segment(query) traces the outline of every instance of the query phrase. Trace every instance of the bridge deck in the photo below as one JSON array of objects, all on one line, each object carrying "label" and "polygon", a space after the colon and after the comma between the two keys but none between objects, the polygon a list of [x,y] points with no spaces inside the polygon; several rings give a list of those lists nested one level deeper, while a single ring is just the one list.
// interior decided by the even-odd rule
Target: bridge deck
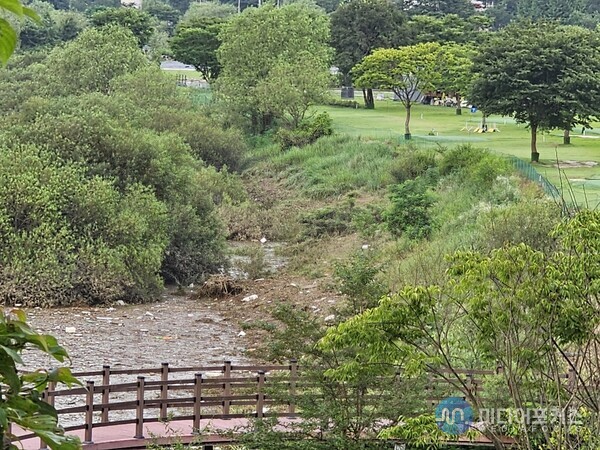
[{"label": "bridge deck", "polygon": [[[135,424],[113,425],[94,429],[94,441],[90,443],[84,443],[83,450],[99,450],[145,448],[149,443],[166,444],[175,442],[188,443],[226,443],[233,441],[224,434],[249,425],[249,419],[209,419],[201,421],[201,434],[193,434],[193,422],[189,420],[176,420],[166,423],[155,422],[144,424],[144,438],[134,438],[135,432]],[[40,450],[40,440],[36,438],[30,438],[20,442],[24,450]],[[84,442],[84,430],[78,430],[67,433],[77,436]],[[292,423],[295,419],[282,418],[278,419],[283,429],[286,424]]]}]

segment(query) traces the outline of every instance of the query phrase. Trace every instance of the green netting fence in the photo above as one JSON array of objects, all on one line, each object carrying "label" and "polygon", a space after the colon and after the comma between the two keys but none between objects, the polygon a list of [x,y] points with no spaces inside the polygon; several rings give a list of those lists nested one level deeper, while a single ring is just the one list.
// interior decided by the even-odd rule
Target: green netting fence
[{"label": "green netting fence", "polygon": [[507,157],[515,168],[521,173],[521,175],[540,186],[548,196],[552,197],[554,200],[562,202],[562,195],[558,188],[551,183],[542,175],[537,171],[533,165],[525,161],[514,156],[507,155]]}]

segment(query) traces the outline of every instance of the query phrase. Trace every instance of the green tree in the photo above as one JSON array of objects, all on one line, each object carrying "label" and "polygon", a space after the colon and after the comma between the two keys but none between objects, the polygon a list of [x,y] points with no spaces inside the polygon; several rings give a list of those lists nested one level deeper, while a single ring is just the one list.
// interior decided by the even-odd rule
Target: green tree
[{"label": "green tree", "polygon": [[419,14],[442,16],[446,14],[454,14],[465,18],[471,16],[475,13],[475,9],[469,0],[425,0],[417,2],[410,0],[403,0],[402,3],[404,9],[412,15],[421,15]]},{"label": "green tree", "polygon": [[548,20],[559,21],[563,23],[570,23],[571,19],[575,12],[584,10],[586,4],[581,0],[573,0],[568,2],[557,0],[517,0],[516,8],[518,18],[534,20]]},{"label": "green tree", "polygon": [[442,75],[442,61],[443,57],[442,46],[437,43],[425,43],[393,49],[378,49],[363,59],[364,60],[352,69],[356,77],[355,84],[361,87],[390,89],[399,97],[406,110],[405,129],[405,139],[411,139],[410,127],[411,111],[412,105],[419,100],[422,92],[430,91],[440,84]]},{"label": "green tree", "polygon": [[[268,99],[262,98],[266,93],[262,86],[270,80],[275,80],[278,74],[285,73],[289,74],[289,67],[294,66],[298,71],[298,87],[305,81],[305,71],[312,73],[328,73],[330,57],[328,19],[322,10],[316,7],[300,3],[294,3],[277,8],[271,5],[247,9],[241,14],[230,19],[222,33],[222,44],[217,52],[222,68],[217,85],[217,98],[226,105],[230,114],[236,114],[239,120],[249,122],[252,130],[256,132],[263,132],[272,125],[274,119],[281,118],[286,111],[270,109]],[[302,67],[297,64],[298,55],[310,55],[311,67]],[[307,100],[303,95],[289,100],[300,100],[304,105]],[[281,83],[280,88],[284,89],[287,84]],[[321,77],[314,82],[320,83]],[[310,92],[319,92],[318,88]],[[289,108],[296,107],[290,104]]]},{"label": "green tree", "polygon": [[485,38],[490,25],[490,19],[482,15],[475,15],[467,18],[463,18],[455,14],[447,14],[441,17],[423,15],[411,16],[407,24],[407,38],[411,44],[431,42],[446,43],[475,43],[480,44]]},{"label": "green tree", "polygon": [[[351,0],[343,4],[331,14],[331,45],[335,50],[334,63],[345,76],[344,85],[351,85],[350,73],[352,68],[375,49],[382,48],[394,47],[404,44],[405,39],[403,26],[405,21],[404,15],[390,0]],[[370,109],[374,108],[374,101],[372,89],[367,87],[363,92],[365,106]]]},{"label": "green tree", "polygon": [[155,18],[159,21],[165,24],[165,27],[168,33],[171,35],[182,14],[178,10],[168,3],[162,0],[148,0],[143,2],[142,6],[142,10]]},{"label": "green tree", "polygon": [[15,18],[19,20],[27,17],[32,19],[37,22],[41,21],[38,15],[33,9],[22,5],[19,0],[2,0],[0,3],[0,13],[2,13],[2,17],[0,17],[0,64],[5,65],[15,49],[18,41],[17,32],[11,22],[4,17],[5,15],[13,19]]},{"label": "green tree", "polygon": [[16,367],[24,363],[21,356],[24,351],[34,349],[63,364],[68,357],[66,350],[58,344],[56,339],[50,335],[43,335],[36,332],[26,323],[25,313],[19,309],[11,311],[0,311],[0,382],[3,387],[0,403],[0,442],[2,448],[14,450],[20,448],[11,442],[10,424],[14,424],[26,430],[30,430],[52,449],[76,450],[82,447],[78,438],[64,435],[64,430],[58,426],[56,409],[40,398],[49,382],[71,385],[80,384],[72,375],[67,366],[49,371],[39,370],[25,374]]},{"label": "green tree", "polygon": [[456,115],[462,115],[461,100],[470,87],[475,76],[473,69],[473,58],[476,52],[472,47],[464,45],[452,44],[447,44],[443,46],[443,57],[444,65],[442,79],[439,88],[448,93],[453,93],[457,101],[456,110]]},{"label": "green tree", "polygon": [[531,161],[539,161],[537,134],[540,129],[569,129],[578,124],[588,125],[591,116],[597,113],[599,106],[597,94],[600,84],[597,64],[598,60],[597,34],[580,29],[560,26],[552,23],[533,23],[529,22],[507,27],[489,39],[474,60],[474,70],[477,74],[470,95],[470,100],[487,114],[495,113],[514,117],[518,122],[527,124],[531,131]]},{"label": "green tree", "polygon": [[221,3],[218,1],[197,1],[191,3],[182,18],[182,22],[191,22],[203,19],[209,18],[226,19],[238,13],[236,7],[230,4]]},{"label": "green tree", "polygon": [[49,3],[39,0],[35,0],[29,6],[36,11],[42,21],[34,22],[28,21],[22,24],[20,28],[19,38],[21,49],[27,49],[42,46],[53,46],[58,42],[65,42],[74,39],[87,25],[87,18],[82,14],[75,11],[70,11],[56,10]]},{"label": "green tree", "polygon": [[204,18],[191,21],[186,21],[179,24],[172,39],[170,41],[170,45],[174,56],[177,60],[187,64],[193,65],[203,76],[207,82],[211,83],[218,77],[221,67],[217,58],[217,51],[221,43],[219,36],[224,24],[223,20],[211,18]]},{"label": "green tree", "polygon": [[48,81],[47,89],[51,94],[64,95],[70,95],[88,92],[108,92],[110,81],[120,75],[132,72],[149,64],[147,59],[140,50],[136,39],[128,29],[113,25],[101,29],[91,28],[84,31],[77,38],[61,48],[54,49],[49,55],[45,69],[45,75]]},{"label": "green tree", "polygon": [[137,39],[140,47],[142,47],[147,44],[154,30],[152,18],[149,14],[136,8],[126,8],[121,7],[117,8],[107,8],[99,10],[92,15],[90,20],[93,25],[97,27],[104,27],[108,25],[118,25],[129,29]]}]

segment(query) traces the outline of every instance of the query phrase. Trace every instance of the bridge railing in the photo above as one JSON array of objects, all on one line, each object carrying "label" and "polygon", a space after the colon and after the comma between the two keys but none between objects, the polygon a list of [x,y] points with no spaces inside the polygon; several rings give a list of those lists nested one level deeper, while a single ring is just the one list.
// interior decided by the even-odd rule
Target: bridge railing
[{"label": "bridge railing", "polygon": [[[81,380],[86,380],[85,386],[72,389],[62,388],[50,384],[44,393],[44,399],[56,408],[60,423],[66,431],[84,430],[84,443],[93,443],[93,430],[100,427],[129,424],[135,424],[135,438],[144,438],[144,423],[175,420],[191,420],[195,431],[200,430],[200,422],[204,419],[226,419],[256,417],[294,417],[296,408],[294,402],[298,373],[298,363],[294,359],[287,365],[234,365],[227,360],[222,366],[204,366],[181,368],[170,367],[168,363],[163,363],[160,368],[144,369],[115,369],[105,365],[101,371],[76,372],[72,375]],[[289,395],[273,397],[268,393],[276,388],[280,393],[283,388]],[[22,439],[29,439],[33,434],[18,436]]]}]

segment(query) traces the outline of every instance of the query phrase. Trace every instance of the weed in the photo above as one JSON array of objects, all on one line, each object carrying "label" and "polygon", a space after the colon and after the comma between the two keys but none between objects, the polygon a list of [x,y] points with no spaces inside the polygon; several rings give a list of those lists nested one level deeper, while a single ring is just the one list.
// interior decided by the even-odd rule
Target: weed
[{"label": "weed", "polygon": [[247,258],[239,260],[236,264],[240,270],[244,272],[248,279],[256,279],[265,277],[271,275],[265,256],[265,252],[263,248],[260,244],[249,246],[246,254]]}]

